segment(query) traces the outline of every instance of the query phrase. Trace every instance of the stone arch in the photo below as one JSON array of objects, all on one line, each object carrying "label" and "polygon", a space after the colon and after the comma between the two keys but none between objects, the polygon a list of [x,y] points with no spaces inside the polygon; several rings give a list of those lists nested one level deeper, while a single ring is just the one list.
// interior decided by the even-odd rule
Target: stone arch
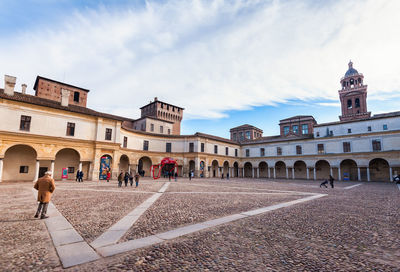
[{"label": "stone arch", "polygon": [[223,164],[223,171],[225,178],[228,172],[229,174],[229,162],[227,161],[226,160]]},{"label": "stone arch", "polygon": [[194,172],[195,170],[195,161],[194,160],[190,160],[189,163],[189,172],[192,171]]},{"label": "stone arch", "polygon": [[248,178],[252,178],[253,176],[253,167],[251,163],[250,162],[246,162],[244,165],[244,177]]},{"label": "stone arch", "polygon": [[357,164],[354,160],[350,159],[344,159],[340,164],[341,180],[351,180],[355,181],[358,180],[358,173]]},{"label": "stone arch", "polygon": [[286,164],[282,161],[277,161],[275,164],[276,178],[286,178]]},{"label": "stone arch", "polygon": [[305,162],[301,160],[299,160],[295,162],[294,165],[295,178],[298,179],[306,179],[307,177],[307,166]]},{"label": "stone arch", "polygon": [[76,177],[76,172],[78,171],[79,167],[80,159],[80,155],[78,151],[74,149],[70,148],[63,148],[58,151],[55,156],[55,164],[54,171],[53,175],[54,179],[59,180],[62,178],[62,172],[63,168],[67,168],[68,170],[68,180],[74,180]]},{"label": "stone arch", "polygon": [[369,163],[370,175],[370,180],[373,181],[390,181],[390,167],[388,161],[384,159],[380,158],[374,158],[376,159],[372,159]]},{"label": "stone arch", "polygon": [[36,169],[37,152],[32,146],[23,144],[18,144],[9,147],[5,152],[3,164],[3,174],[2,181],[32,181],[35,179]]},{"label": "stone arch", "polygon": [[130,161],[129,157],[126,155],[124,154],[120,156],[119,165],[119,172],[123,171],[124,172],[129,172],[130,168],[129,170]]},{"label": "stone arch", "polygon": [[260,162],[258,166],[259,170],[259,178],[267,178],[268,176],[268,164],[266,162],[262,161],[263,162]]},{"label": "stone arch", "polygon": [[212,177],[218,177],[218,170],[219,164],[217,160],[213,160],[211,164]]},{"label": "stone arch", "polygon": [[235,161],[233,164],[234,170],[234,177],[239,177],[239,166],[238,162]]},{"label": "stone arch", "polygon": [[316,175],[316,179],[325,180],[325,179],[329,179],[330,171],[330,165],[328,161],[324,160],[320,160],[315,163]]},{"label": "stone arch", "polygon": [[144,176],[149,177],[152,175],[150,172],[152,164],[152,162],[150,158],[146,156],[142,157],[138,160],[138,170],[140,175]]}]

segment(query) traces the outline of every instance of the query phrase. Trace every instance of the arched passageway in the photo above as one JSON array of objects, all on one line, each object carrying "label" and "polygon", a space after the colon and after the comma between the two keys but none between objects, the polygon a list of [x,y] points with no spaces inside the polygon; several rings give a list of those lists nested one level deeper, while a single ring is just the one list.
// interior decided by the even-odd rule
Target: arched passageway
[{"label": "arched passageway", "polygon": [[129,170],[129,163],[130,165],[129,159],[127,155],[123,155],[120,157],[119,168],[120,173],[121,171],[125,172],[129,172],[130,168]]},{"label": "arched passageway", "polygon": [[214,160],[212,162],[211,172],[212,170],[212,177],[218,177],[218,170],[219,164],[218,166],[218,161]]},{"label": "arched passageway", "polygon": [[320,160],[315,163],[316,174],[316,179],[322,180],[329,179],[330,171],[330,164],[325,160]]},{"label": "arched passageway", "polygon": [[194,160],[190,160],[189,163],[189,173],[187,174],[189,174],[193,171],[194,174],[195,172],[195,161]]},{"label": "arched passageway", "polygon": [[145,157],[140,158],[138,162],[138,168],[139,174],[143,176],[149,177],[153,174],[151,173],[150,172],[152,164],[152,162],[150,158],[145,156]]},{"label": "arched passageway", "polygon": [[246,162],[244,165],[244,176],[247,178],[252,178],[253,176],[252,171],[253,173],[253,168],[251,163],[250,162]]},{"label": "arched passageway", "polygon": [[275,168],[276,174],[276,178],[284,178],[288,177],[286,175],[286,164],[282,161],[278,161],[277,163],[276,161]]},{"label": "arched passageway", "polygon": [[340,167],[341,176],[341,180],[346,180],[357,181],[358,179],[358,172],[357,165],[355,161],[350,159],[346,159],[341,162]]},{"label": "arched passageway", "polygon": [[294,163],[294,167],[295,177],[297,179],[306,179],[307,177],[307,169],[306,165],[304,161],[297,161]]},{"label": "arched passageway", "polygon": [[[67,178],[68,180],[72,180],[76,179],[76,172],[77,172],[79,168],[80,158],[80,154],[74,149],[69,148],[65,148],[58,151],[55,157],[55,164],[54,171],[53,175],[54,179],[58,180],[62,179],[63,171],[63,169],[67,169]],[[83,175],[87,177],[87,173],[83,173],[85,174]]]},{"label": "arched passageway", "polygon": [[265,162],[260,162],[258,168],[259,166],[259,178],[267,178],[268,176],[268,164]]},{"label": "arched passageway", "polygon": [[234,162],[233,166],[234,168],[234,177],[237,177],[235,178],[239,177],[239,167],[238,162]]},{"label": "arched passageway", "polygon": [[31,146],[25,145],[16,145],[7,149],[5,153],[3,165],[3,170],[2,181],[32,181],[35,179],[36,167],[36,162],[37,154],[35,150]]},{"label": "arched passageway", "polygon": [[223,165],[223,173],[225,177],[226,177],[229,172],[229,162],[227,161],[225,161]]},{"label": "arched passageway", "polygon": [[369,162],[370,178],[371,181],[390,181],[390,170],[389,163],[384,159],[379,158],[375,158]]}]

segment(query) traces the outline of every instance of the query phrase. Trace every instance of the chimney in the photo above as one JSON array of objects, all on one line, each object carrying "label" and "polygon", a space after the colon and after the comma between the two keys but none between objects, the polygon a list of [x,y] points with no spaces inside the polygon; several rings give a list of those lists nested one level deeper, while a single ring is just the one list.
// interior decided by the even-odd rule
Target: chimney
[{"label": "chimney", "polygon": [[154,101],[158,101],[158,98],[156,97],[155,96]]},{"label": "chimney", "polygon": [[61,89],[61,105],[65,107],[68,107],[69,103],[69,99],[70,91],[65,89]]},{"label": "chimney", "polygon": [[4,93],[8,95],[13,96],[14,94],[14,89],[16,82],[16,77],[11,76],[7,75],[5,75],[5,80]]},{"label": "chimney", "polygon": [[26,94],[26,90],[27,86],[25,83],[21,85],[22,89],[21,90],[22,94]]}]

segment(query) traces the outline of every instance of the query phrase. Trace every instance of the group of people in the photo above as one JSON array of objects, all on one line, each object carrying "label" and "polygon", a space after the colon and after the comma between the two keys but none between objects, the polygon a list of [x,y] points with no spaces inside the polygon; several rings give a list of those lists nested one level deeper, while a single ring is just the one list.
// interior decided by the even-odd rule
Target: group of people
[{"label": "group of people", "polygon": [[76,174],[76,181],[79,182],[83,182],[83,178],[84,174],[83,171],[79,170],[78,170]]},{"label": "group of people", "polygon": [[[139,180],[140,176],[139,173],[136,173],[133,177],[132,173],[128,173],[128,172],[121,171],[118,177],[118,187],[122,187],[122,183],[124,180],[125,186],[126,188],[129,180],[131,186],[133,186],[133,179],[135,179],[136,186],[137,188],[139,184]],[[107,181],[109,181],[108,178]]]},{"label": "group of people", "polygon": [[[226,175],[226,179],[229,180],[229,176],[230,177],[228,172]],[[221,179],[224,179],[224,173],[221,174]]]}]

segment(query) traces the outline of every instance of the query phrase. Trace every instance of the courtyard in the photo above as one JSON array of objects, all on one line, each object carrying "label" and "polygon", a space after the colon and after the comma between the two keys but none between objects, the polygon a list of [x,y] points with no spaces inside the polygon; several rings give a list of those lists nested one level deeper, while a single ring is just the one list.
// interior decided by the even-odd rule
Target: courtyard
[{"label": "courtyard", "polygon": [[0,270],[7,271],[253,271],[400,271],[400,187],[392,183],[364,182],[335,182],[335,188],[319,188],[319,181],[251,179],[192,179],[179,178],[177,182],[164,179],[154,180],[145,178],[140,181],[139,187],[117,187],[117,182],[91,182],[59,181],[48,212],[50,218],[43,220],[33,219],[37,204],[32,182],[4,182],[0,185],[1,225]]}]

